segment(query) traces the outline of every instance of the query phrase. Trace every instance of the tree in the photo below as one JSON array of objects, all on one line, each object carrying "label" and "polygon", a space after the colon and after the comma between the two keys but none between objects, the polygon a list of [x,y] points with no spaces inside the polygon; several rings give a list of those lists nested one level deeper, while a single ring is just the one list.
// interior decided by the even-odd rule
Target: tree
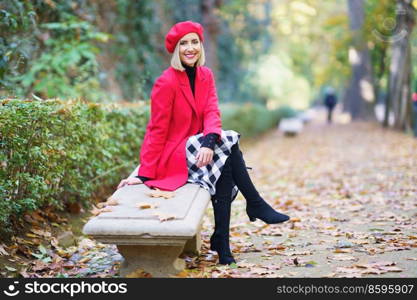
[{"label": "tree", "polygon": [[217,38],[220,32],[220,22],[218,17],[215,12],[216,10],[220,8],[222,4],[222,0],[201,0],[201,8],[202,22],[205,29],[205,42],[204,40],[205,51],[207,58],[207,65],[217,72],[218,68],[218,63],[217,46]]},{"label": "tree", "polygon": [[365,16],[364,11],[364,0],[348,0],[348,11],[350,22],[350,28],[352,36],[352,40],[349,51],[349,60],[352,70],[351,80],[347,92],[344,105],[346,105],[351,115],[352,119],[361,119],[369,117],[371,114],[371,103],[373,103],[375,98],[369,51],[367,45],[363,32],[363,28]]},{"label": "tree", "polygon": [[409,121],[410,123],[411,105],[411,54],[410,37],[415,23],[415,19],[414,15],[415,11],[411,0],[397,0],[396,21],[396,27],[395,34],[391,37],[392,43],[392,53],[390,67],[389,86],[387,96],[387,102],[385,114],[384,126],[388,126],[388,119],[389,111],[393,109],[395,120],[394,127],[401,130],[405,130]]}]

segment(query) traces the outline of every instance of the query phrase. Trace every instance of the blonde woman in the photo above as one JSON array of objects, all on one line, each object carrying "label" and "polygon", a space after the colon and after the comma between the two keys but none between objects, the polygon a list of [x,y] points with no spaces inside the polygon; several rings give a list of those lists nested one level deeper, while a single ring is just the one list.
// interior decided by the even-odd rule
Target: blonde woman
[{"label": "blonde woman", "polygon": [[233,130],[223,130],[213,72],[207,67],[203,66],[205,62],[203,28],[198,22],[186,21],[175,24],[166,35],[165,44],[167,51],[172,54],[171,64],[156,81],[151,92],[151,117],[147,127],[140,155],[141,163],[137,177],[122,180],[118,188],[128,184],[136,184],[143,183],[149,187],[172,191],[188,183],[198,184],[210,193],[215,217],[215,228],[210,240],[210,248],[218,253],[220,264],[230,264],[235,262],[229,246],[229,232],[231,204],[240,189],[247,202],[246,211],[250,220],[254,221],[258,218],[269,224],[285,222],[289,217],[276,211],[264,201],[255,188],[249,176],[239,145],[240,134]]}]

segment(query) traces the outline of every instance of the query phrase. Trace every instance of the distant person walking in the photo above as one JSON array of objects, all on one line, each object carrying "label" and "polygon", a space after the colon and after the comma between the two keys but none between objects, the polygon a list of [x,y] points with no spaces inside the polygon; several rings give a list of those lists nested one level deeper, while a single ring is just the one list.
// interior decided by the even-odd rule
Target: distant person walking
[{"label": "distant person walking", "polygon": [[325,92],[324,101],[324,105],[326,106],[328,114],[327,121],[328,119],[328,123],[332,123],[332,118],[333,110],[337,103],[337,97],[335,93],[335,91],[332,87],[328,87]]}]

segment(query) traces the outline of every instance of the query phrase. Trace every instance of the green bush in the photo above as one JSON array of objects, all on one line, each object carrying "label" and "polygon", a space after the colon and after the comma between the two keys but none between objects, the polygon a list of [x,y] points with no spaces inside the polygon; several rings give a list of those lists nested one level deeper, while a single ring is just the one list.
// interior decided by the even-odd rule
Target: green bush
[{"label": "green bush", "polygon": [[10,232],[10,216],[14,216],[18,219],[23,213],[49,205],[62,209],[66,203],[78,202],[87,207],[92,193],[100,186],[114,184],[120,181],[121,176],[134,168],[138,161],[139,151],[147,121],[147,111],[139,108],[132,109],[88,103],[79,101],[66,103],[56,100],[36,101],[5,100],[0,103],[0,223],[2,230]]}]

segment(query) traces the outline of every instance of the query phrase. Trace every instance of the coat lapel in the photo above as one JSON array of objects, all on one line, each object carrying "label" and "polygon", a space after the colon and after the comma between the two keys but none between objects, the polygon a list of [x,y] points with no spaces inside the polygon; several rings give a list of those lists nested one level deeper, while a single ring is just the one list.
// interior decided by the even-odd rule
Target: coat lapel
[{"label": "coat lapel", "polygon": [[201,106],[204,104],[203,101],[206,91],[207,92],[205,88],[205,82],[206,78],[204,72],[203,72],[201,67],[197,67],[197,71],[195,83],[195,95],[197,107],[201,110],[202,108]]},{"label": "coat lapel", "polygon": [[180,87],[182,92],[192,108],[192,109],[198,118],[197,105],[197,104],[204,92],[203,89],[203,82],[205,81],[205,77],[200,67],[197,67],[197,72],[195,80],[195,97],[197,100],[194,99],[189,81],[189,80],[185,71],[176,71],[177,75],[179,79]]}]

